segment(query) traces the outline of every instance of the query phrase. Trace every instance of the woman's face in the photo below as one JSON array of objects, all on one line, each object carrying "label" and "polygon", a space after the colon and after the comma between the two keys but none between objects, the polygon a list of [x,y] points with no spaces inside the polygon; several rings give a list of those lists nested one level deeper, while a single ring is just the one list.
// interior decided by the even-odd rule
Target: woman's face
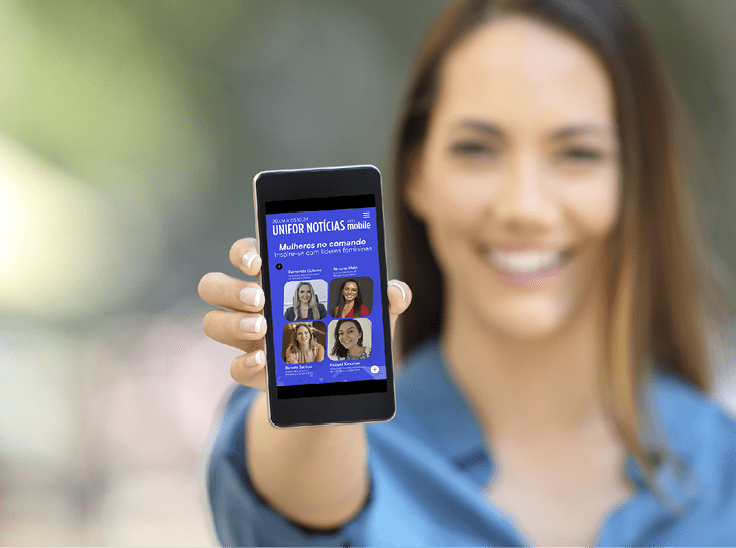
[{"label": "woman's face", "polygon": [[312,297],[312,293],[308,285],[303,285],[299,287],[298,292],[299,301],[302,303],[308,303]]},{"label": "woman's face", "polygon": [[304,326],[300,326],[297,330],[296,335],[297,340],[300,346],[307,346],[310,341],[311,337],[310,332],[308,328]]},{"label": "woman's face", "polygon": [[354,322],[345,322],[340,325],[338,332],[338,340],[346,349],[350,350],[357,346],[361,335]]},{"label": "woman's face", "polygon": [[344,285],[342,293],[346,301],[351,301],[355,300],[358,291],[358,287],[356,283],[352,282],[348,282]]},{"label": "woman's face", "polygon": [[604,278],[606,244],[619,213],[619,162],[613,91],[604,67],[587,47],[571,36],[523,17],[509,17],[484,25],[458,45],[445,59],[435,108],[431,115],[426,142],[407,196],[412,208],[426,223],[430,242],[447,284],[448,305],[471,313],[471,318],[508,337],[531,338],[552,334],[571,318]]}]

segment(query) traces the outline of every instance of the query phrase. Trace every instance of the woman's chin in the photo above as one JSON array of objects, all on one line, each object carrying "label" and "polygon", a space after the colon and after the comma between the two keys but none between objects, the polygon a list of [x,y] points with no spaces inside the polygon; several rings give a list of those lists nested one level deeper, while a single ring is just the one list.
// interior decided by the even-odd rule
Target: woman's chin
[{"label": "woman's chin", "polygon": [[567,307],[544,306],[546,307],[510,307],[506,309],[496,309],[492,315],[485,311],[486,321],[494,332],[505,338],[528,342],[549,339],[559,334],[571,320],[571,312]]},{"label": "woman's chin", "polygon": [[516,340],[530,342],[537,340],[549,339],[559,332],[559,322],[553,321],[518,321],[512,320],[507,322],[497,325],[497,332],[502,336],[510,340]]}]

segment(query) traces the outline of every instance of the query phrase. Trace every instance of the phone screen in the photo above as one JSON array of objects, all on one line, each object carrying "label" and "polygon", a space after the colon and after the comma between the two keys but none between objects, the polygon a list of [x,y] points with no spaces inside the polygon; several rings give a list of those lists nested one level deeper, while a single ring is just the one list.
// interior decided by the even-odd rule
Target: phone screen
[{"label": "phone screen", "polygon": [[279,399],[333,395],[361,394],[387,391],[386,351],[382,301],[376,202],[374,194],[265,202],[267,268],[270,282],[271,324],[275,355],[271,357],[274,362],[276,391]]}]

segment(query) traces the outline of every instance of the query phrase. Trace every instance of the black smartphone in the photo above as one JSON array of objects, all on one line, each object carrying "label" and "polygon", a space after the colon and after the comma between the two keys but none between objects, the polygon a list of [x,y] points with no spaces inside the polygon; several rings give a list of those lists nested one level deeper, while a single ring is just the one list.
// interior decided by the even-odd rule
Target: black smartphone
[{"label": "black smartphone", "polygon": [[256,226],[262,261],[261,279],[267,302],[264,311],[268,324],[266,340],[269,421],[276,427],[289,427],[390,420],[395,414],[394,374],[388,305],[383,203],[380,172],[376,167],[368,165],[261,172],[253,178]]}]

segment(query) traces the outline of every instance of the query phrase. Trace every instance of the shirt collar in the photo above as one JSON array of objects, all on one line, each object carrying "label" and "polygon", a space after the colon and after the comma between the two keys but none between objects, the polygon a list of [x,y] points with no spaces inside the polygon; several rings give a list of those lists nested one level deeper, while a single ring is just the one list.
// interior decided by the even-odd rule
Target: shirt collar
[{"label": "shirt collar", "polygon": [[[675,514],[686,513],[695,501],[703,498],[708,490],[707,479],[698,465],[700,453],[709,451],[702,443],[703,439],[695,422],[700,410],[713,408],[713,404],[684,381],[659,371],[656,366],[643,383],[644,394],[642,415],[644,423],[645,445],[647,449],[656,453],[658,461],[655,468],[653,477],[665,506]],[[647,488],[644,473],[630,456],[627,461],[627,470],[632,481],[643,489]]]},{"label": "shirt collar", "polygon": [[[418,415],[426,442],[480,482],[485,483],[489,480],[493,470],[492,456],[489,451],[476,414],[448,372],[446,366],[447,360],[442,346],[436,339],[425,343],[406,357],[403,370],[397,382],[397,391],[400,395]],[[654,478],[664,494],[667,508],[674,513],[683,513],[703,494],[703,483],[696,470],[673,444],[665,444],[666,456],[655,470]],[[672,429],[681,428],[678,401],[689,388],[680,381],[655,372],[645,385],[648,395],[649,406],[644,413],[658,418],[665,432],[672,433]],[[639,492],[650,492],[643,471],[630,455],[624,463],[625,472]]]},{"label": "shirt collar", "polygon": [[488,480],[491,472],[491,462],[479,424],[477,417],[471,406],[448,373],[445,365],[447,361],[441,345],[435,339],[426,343],[406,357],[403,370],[397,382],[397,393],[417,413],[426,436],[425,441],[456,464],[460,468],[483,483]]}]

